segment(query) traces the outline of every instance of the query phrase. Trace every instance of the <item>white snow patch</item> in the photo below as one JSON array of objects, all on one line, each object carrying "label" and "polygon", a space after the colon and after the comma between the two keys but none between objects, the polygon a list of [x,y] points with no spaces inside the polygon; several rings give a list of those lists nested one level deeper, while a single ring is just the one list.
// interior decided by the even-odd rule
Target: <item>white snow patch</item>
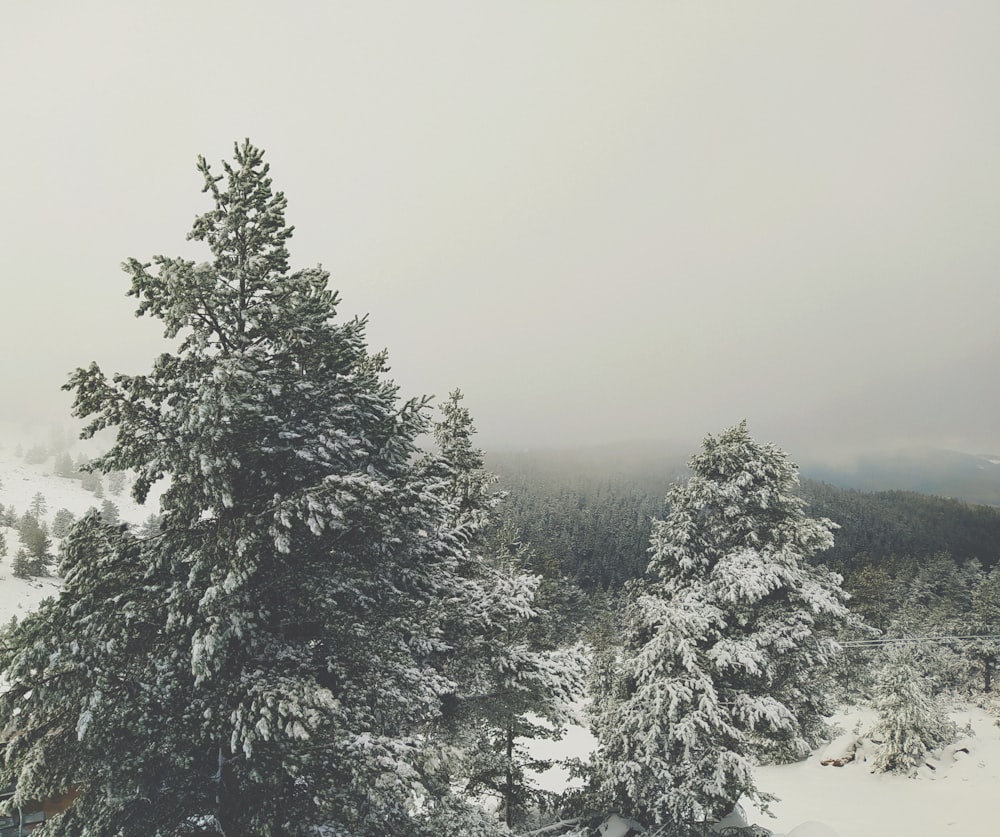
[{"label": "white snow patch", "polygon": [[[596,748],[596,739],[585,725],[579,723],[568,725],[562,738],[558,740],[536,739],[519,741],[533,757],[548,760],[561,761],[571,758],[586,759]],[[582,780],[571,778],[568,769],[557,763],[546,771],[532,774],[541,788],[551,792],[559,792],[575,787],[582,787]],[[581,701],[573,706],[574,715],[583,718],[584,702]],[[533,722],[541,723],[541,719],[534,717]]]},{"label": "white snow patch", "polygon": [[[970,723],[974,734],[928,756],[935,769],[924,768],[916,778],[870,772],[875,748],[862,738],[876,720],[873,710],[854,706],[831,719],[847,732],[836,739],[836,746],[822,745],[807,759],[796,764],[760,767],[756,772],[759,789],[776,795],[780,800],[771,804],[772,817],[743,800],[747,821],[769,828],[776,837],[885,837],[890,834],[923,837],[997,834],[1000,810],[1000,720],[977,706],[950,713],[961,729]],[[546,758],[587,757],[597,744],[584,726],[572,726],[561,742],[540,741],[526,742],[532,753]],[[826,752],[843,752],[848,741],[859,741],[854,760],[839,768],[819,764]],[[559,791],[568,788],[567,772],[556,766],[539,777],[540,784],[548,790]]]},{"label": "white snow patch", "polygon": [[797,826],[785,836],[788,837],[839,837],[838,833],[827,825],[818,822],[810,821]]},{"label": "white snow patch", "polygon": [[[141,525],[150,515],[159,512],[159,490],[155,487],[145,505],[137,505],[128,493],[131,481],[120,495],[113,495],[107,490],[104,498],[98,498],[92,493],[83,489],[79,480],[53,475],[53,455],[41,464],[28,464],[15,451],[26,451],[36,444],[51,447],[48,439],[40,432],[33,433],[9,424],[0,424],[0,503],[6,508],[13,507],[19,517],[28,509],[34,496],[39,493],[45,498],[46,508],[43,518],[51,525],[55,512],[65,508],[78,518],[93,507],[100,508],[104,499],[110,500],[118,508],[121,521]],[[57,578],[19,579],[12,574],[12,563],[20,544],[16,528],[0,527],[6,538],[7,556],[0,556],[0,625],[6,625],[14,615],[19,619],[37,607],[43,599],[57,595],[60,585]],[[82,453],[89,458],[99,453],[93,442],[79,442],[70,446],[68,451],[74,460]],[[52,554],[56,554],[59,540],[53,537]]]},{"label": "white snow patch", "polygon": [[[884,837],[888,835],[920,835],[924,837],[996,833],[1000,810],[1000,734],[996,719],[980,708],[970,707],[950,715],[962,727],[970,723],[975,735],[929,756],[936,769],[923,769],[915,779],[899,775],[870,773],[873,753],[864,741],[853,761],[841,767],[821,766],[820,760],[827,747],[822,747],[806,760],[797,764],[757,768],[758,787],[777,796],[780,801],[771,804],[772,819],[744,802],[752,819],[784,837]],[[868,709],[856,708],[840,713],[833,721],[848,731],[858,730],[862,734],[874,724],[874,714]],[[963,747],[971,748],[968,754],[958,751]]]}]

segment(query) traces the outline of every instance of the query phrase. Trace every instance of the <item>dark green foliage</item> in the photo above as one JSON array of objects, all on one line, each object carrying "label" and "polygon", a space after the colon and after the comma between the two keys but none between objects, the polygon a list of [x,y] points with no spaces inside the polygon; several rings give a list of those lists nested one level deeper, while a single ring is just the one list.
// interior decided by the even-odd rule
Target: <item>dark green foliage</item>
[{"label": "dark green foliage", "polygon": [[116,524],[120,522],[120,515],[118,507],[114,503],[109,500],[105,499],[102,503],[100,511],[100,515],[103,522],[109,524]]},{"label": "dark green foliage", "polygon": [[[881,634],[881,638],[913,646],[909,659],[915,660],[913,675],[921,679],[930,699],[948,693],[966,693],[979,690],[990,691],[1000,645],[993,637],[1000,634],[1000,609],[993,606],[998,569],[986,574],[976,559],[958,563],[949,553],[943,552],[919,559],[895,556],[877,562],[866,555],[859,556],[847,585],[852,595],[851,608]],[[872,698],[871,688],[885,660],[872,654],[874,648],[862,652],[850,652],[854,670],[840,672],[839,681],[846,687],[845,698],[868,700]]]},{"label": "dark green foliage", "polygon": [[614,465],[585,458],[508,453],[491,455],[488,461],[501,477],[500,486],[509,494],[505,503],[505,516],[517,529],[523,539],[533,545],[536,565],[530,568],[547,576],[566,576],[585,591],[618,588],[627,580],[642,575],[647,563],[651,520],[666,513],[664,498],[680,468],[674,464],[654,475],[643,469],[636,474],[622,472]]},{"label": "dark green foliage", "polygon": [[482,651],[473,692],[466,708],[466,726],[472,729],[463,779],[466,793],[497,797],[506,826],[525,828],[532,809],[551,810],[555,801],[553,795],[541,789],[531,774],[549,768],[553,762],[533,757],[525,745],[525,740],[560,739],[570,716],[571,701],[582,695],[582,653],[554,627],[553,613],[565,593],[566,584],[524,573],[531,550],[522,543],[512,551],[509,547],[516,539],[510,526],[502,526],[486,546],[486,553],[490,556],[493,624],[481,634]]},{"label": "dark green foliage", "polygon": [[509,522],[491,523],[490,513],[497,508],[501,497],[492,490],[496,478],[484,468],[482,452],[471,443],[474,430],[470,414],[461,404],[462,393],[455,391],[441,409],[442,419],[435,424],[434,437],[441,454],[431,470],[446,481],[458,522],[472,536],[471,547],[484,557],[464,567],[469,581],[478,582],[477,617],[450,631],[456,652],[446,671],[458,687],[447,701],[439,732],[461,755],[446,781],[462,786],[464,795],[496,797],[505,825],[526,828],[533,813],[552,807],[552,796],[538,788],[530,772],[550,766],[530,756],[523,739],[558,738],[568,717],[568,707],[581,688],[582,660],[578,649],[565,647],[576,642],[555,612],[568,609],[574,597],[567,584],[528,572],[535,563],[530,549]]},{"label": "dark green foliage", "polygon": [[813,513],[828,517],[839,524],[836,543],[824,558],[830,565],[849,576],[860,556],[867,555],[878,564],[891,556],[913,556],[919,560],[946,551],[960,563],[975,557],[988,570],[1000,560],[1000,508],[973,506],[960,501],[901,491],[869,493],[839,488],[807,480],[803,482],[802,493]]},{"label": "dark green foliage", "polygon": [[160,319],[173,350],[157,357],[149,374],[106,377],[96,364],[76,371],[69,385],[88,438],[110,428],[117,440],[92,466],[97,472],[134,472],[133,497],[142,502],[155,482],[169,475],[155,532],[139,536],[92,513],[76,524],[64,542],[61,593],[7,634],[0,658],[10,688],[0,695],[0,725],[9,737],[1,782],[18,782],[13,805],[79,788],[82,794],[54,827],[66,837],[140,837],[207,833],[269,837],[306,835],[430,837],[412,800],[432,788],[443,757],[430,733],[456,683],[446,673],[455,637],[480,615],[471,607],[482,595],[467,545],[473,537],[436,457],[418,457],[417,441],[429,429],[424,400],[400,402],[383,356],[367,351],[364,320],[336,321],[337,300],[321,267],[289,272],[284,195],[273,191],[262,152],[246,141],[220,177],[198,160],[212,208],[196,220],[190,237],[209,246],[211,263],[157,257],[151,265],[131,258],[125,264],[140,313]]},{"label": "dark green foliage", "polygon": [[866,554],[855,559],[855,570],[844,586],[851,595],[850,608],[869,625],[881,631],[885,630],[898,613],[905,598],[905,584],[897,580],[884,563],[876,566]]},{"label": "dark green foliage", "polygon": [[63,538],[67,535],[74,520],[74,515],[65,508],[59,510],[54,514],[51,530],[53,537]]},{"label": "dark green foliage", "polygon": [[[973,592],[970,630],[987,637],[1000,635],[1000,565],[982,579]],[[1000,656],[1000,641],[993,639],[983,639],[973,644],[969,649],[970,654],[979,668],[982,675],[982,689],[987,693],[993,691],[994,676]]]},{"label": "dark green foliage", "polygon": [[[684,470],[671,457],[648,454],[643,462],[593,454],[509,453],[490,455],[489,461],[509,496],[505,507],[511,520],[535,549],[540,573],[566,574],[585,589],[618,589],[627,579],[641,577],[645,568],[651,519],[666,514],[664,499],[670,485]],[[823,555],[823,562],[845,575],[847,587],[852,586],[852,573],[870,564],[894,574],[901,561],[918,564],[937,553],[947,552],[960,562],[976,557],[987,571],[1000,559],[1000,509],[902,491],[866,493],[803,479],[799,490],[811,514],[832,519],[838,526],[835,546]],[[652,472],[657,463],[664,468],[659,474]]]}]

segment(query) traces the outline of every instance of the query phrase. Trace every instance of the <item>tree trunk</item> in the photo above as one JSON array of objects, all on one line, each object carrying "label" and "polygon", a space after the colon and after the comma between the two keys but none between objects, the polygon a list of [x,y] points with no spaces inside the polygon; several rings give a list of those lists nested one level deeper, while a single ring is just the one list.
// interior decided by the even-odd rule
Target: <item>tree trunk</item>
[{"label": "tree trunk", "polygon": [[226,837],[237,837],[239,831],[237,797],[232,766],[232,752],[226,744],[219,746],[218,755],[218,767],[215,779],[217,784],[216,803],[216,822],[220,833]]},{"label": "tree trunk", "polygon": [[504,804],[505,814],[505,823],[509,828],[513,826],[513,812],[512,810],[514,791],[513,753],[514,749],[514,727],[513,723],[508,723],[506,734],[506,778]]}]

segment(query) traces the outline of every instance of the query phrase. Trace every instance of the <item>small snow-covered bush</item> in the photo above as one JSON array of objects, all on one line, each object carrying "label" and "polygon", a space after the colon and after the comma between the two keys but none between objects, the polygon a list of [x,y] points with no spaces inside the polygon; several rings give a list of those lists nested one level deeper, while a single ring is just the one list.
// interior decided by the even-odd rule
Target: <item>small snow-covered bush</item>
[{"label": "small snow-covered bush", "polygon": [[879,714],[879,720],[870,737],[880,742],[873,766],[874,772],[912,772],[923,760],[928,751],[953,741],[957,733],[956,725],[947,718],[941,701],[928,690],[921,675],[914,651],[909,647],[895,646],[890,649],[876,681],[874,706]]}]

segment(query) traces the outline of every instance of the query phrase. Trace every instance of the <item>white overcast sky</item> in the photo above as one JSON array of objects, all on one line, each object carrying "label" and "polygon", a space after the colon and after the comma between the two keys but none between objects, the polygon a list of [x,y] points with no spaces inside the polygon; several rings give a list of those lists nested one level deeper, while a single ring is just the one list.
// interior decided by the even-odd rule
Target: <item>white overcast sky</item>
[{"label": "white overcast sky", "polygon": [[38,2],[0,5],[0,277],[0,395],[4,413],[68,417],[69,397],[57,390],[72,369],[96,359],[106,371],[142,372],[164,347],[157,323],[135,319],[120,261],[161,254],[200,257],[184,239],[195,215],[208,208],[194,161],[199,153],[218,164],[244,136],[266,149],[275,184],[288,198],[293,266],[325,265],[341,293],[343,314],[370,313],[370,343],[389,350],[393,375],[407,395],[464,390],[485,447],[563,445],[634,439],[676,439],[688,444],[746,418],[754,434],[795,450],[923,442],[1000,453],[1000,2],[667,2],[561,0],[421,2]]}]

